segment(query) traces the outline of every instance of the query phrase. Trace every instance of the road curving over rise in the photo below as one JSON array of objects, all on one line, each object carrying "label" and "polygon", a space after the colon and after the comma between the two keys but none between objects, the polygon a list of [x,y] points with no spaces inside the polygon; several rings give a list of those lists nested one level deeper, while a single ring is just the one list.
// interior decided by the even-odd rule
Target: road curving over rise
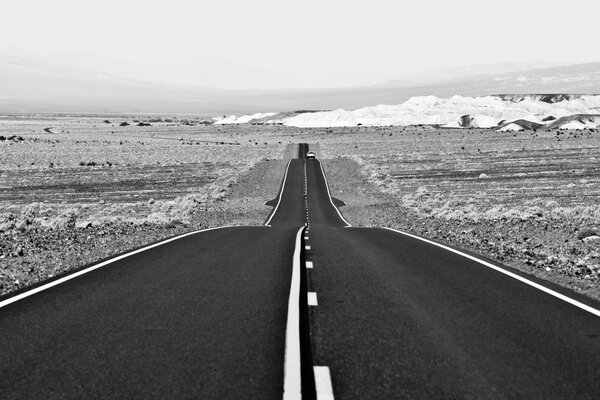
[{"label": "road curving over rise", "polygon": [[220,228],[195,232],[135,251],[73,274],[18,297],[0,298],[0,398],[97,398],[318,399],[558,398],[596,399],[600,390],[600,328],[600,304],[501,265],[493,265],[431,241],[388,229],[352,227],[339,208],[344,202],[333,198],[320,160],[305,159],[310,146],[302,143],[286,168],[279,194],[267,204],[273,207],[263,226]]}]

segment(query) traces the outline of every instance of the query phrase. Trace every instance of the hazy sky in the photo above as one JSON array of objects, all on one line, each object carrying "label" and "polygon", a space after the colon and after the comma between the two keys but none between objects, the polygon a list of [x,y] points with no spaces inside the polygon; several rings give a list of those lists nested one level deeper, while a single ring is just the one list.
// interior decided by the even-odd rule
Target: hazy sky
[{"label": "hazy sky", "polygon": [[279,0],[165,0],[5,0],[2,5],[3,18],[0,24],[0,47],[14,46],[44,53],[85,50],[140,63],[165,64],[186,64],[191,60],[220,59],[255,67],[297,79],[298,86],[336,86],[375,82],[400,77],[403,73],[449,66],[492,63],[502,61],[521,62],[539,59],[564,62],[600,61],[597,39],[600,35],[600,3],[596,0],[510,0],[496,1],[474,0]]}]

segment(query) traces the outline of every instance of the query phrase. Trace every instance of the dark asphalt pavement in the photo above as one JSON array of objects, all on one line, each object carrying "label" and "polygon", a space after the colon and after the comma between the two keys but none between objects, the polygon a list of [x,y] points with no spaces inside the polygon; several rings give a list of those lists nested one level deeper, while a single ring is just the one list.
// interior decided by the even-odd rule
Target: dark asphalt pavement
[{"label": "dark asphalt pavement", "polygon": [[[501,399],[514,398],[541,399],[600,399],[600,318],[590,313],[467,258],[414,238],[380,228],[347,228],[346,222],[330,202],[325,181],[318,160],[307,160],[309,224],[309,250],[304,257],[314,265],[308,272],[308,290],[317,293],[318,306],[310,308],[310,326],[313,363],[330,367],[334,395],[339,399]],[[552,288],[597,309],[598,303],[560,288]]]},{"label": "dark asphalt pavement", "polygon": [[131,399],[152,398],[252,399],[281,398],[287,303],[296,228],[240,227],[199,233],[129,257],[0,309],[0,399],[99,398]]},{"label": "dark asphalt pavement", "polygon": [[[307,293],[301,294],[302,362],[330,368],[335,399],[481,399],[494,398],[600,399],[600,318],[592,314],[476,262],[420,240],[379,228],[352,228],[333,204],[319,160],[304,160],[308,145],[299,145],[298,158],[291,161],[279,196],[269,202],[275,212],[265,220],[270,227],[235,227],[197,233],[136,254],[39,293],[0,308],[0,399],[120,398],[278,399],[282,396],[286,323],[295,238],[299,228],[309,221],[304,259],[313,262],[314,268],[302,270],[301,291],[317,292],[318,306],[306,307]],[[599,304],[561,289],[556,289],[598,309]],[[313,397],[311,385],[304,386],[304,399]],[[303,367],[303,383],[309,369]]]},{"label": "dark asphalt pavement", "polygon": [[311,309],[312,354],[315,364],[330,366],[334,391],[338,399],[416,398],[421,399],[597,399],[600,392],[600,318],[475,262],[418,240],[378,228],[360,228],[335,229],[319,226],[309,229],[311,249],[306,258],[315,264],[310,271],[310,288],[318,294],[319,306]]}]

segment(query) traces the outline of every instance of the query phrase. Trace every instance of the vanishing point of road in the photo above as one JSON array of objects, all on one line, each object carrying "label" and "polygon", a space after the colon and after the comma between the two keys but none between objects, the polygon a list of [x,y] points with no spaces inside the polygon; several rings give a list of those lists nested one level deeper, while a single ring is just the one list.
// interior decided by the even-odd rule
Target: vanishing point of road
[{"label": "vanishing point of road", "polygon": [[268,203],[274,208],[262,227],[224,227],[192,232],[84,268],[12,296],[0,298],[0,399],[150,399],[479,399],[600,399],[600,305],[596,302],[514,270],[416,236],[383,228],[353,228],[338,209],[344,202],[331,197],[321,162],[305,157],[309,145],[300,144],[297,158],[289,161],[278,197]]}]

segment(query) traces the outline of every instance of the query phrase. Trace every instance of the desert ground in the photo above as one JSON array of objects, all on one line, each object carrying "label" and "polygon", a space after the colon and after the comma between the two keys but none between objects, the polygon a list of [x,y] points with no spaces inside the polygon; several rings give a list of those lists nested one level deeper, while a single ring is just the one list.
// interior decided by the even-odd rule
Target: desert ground
[{"label": "desert ground", "polygon": [[276,197],[290,153],[289,143],[309,142],[323,163],[334,196],[348,203],[341,210],[353,226],[389,226],[422,235],[497,261],[596,298],[600,298],[600,170],[596,167],[600,156],[600,134],[599,130],[497,132],[492,129],[449,129],[430,126],[331,128],[310,129],[255,125],[204,125],[198,118],[148,115],[95,117],[51,116],[7,116],[0,119],[0,295],[12,292],[121,252],[187,231],[222,225],[262,225],[271,209],[263,203]]}]

